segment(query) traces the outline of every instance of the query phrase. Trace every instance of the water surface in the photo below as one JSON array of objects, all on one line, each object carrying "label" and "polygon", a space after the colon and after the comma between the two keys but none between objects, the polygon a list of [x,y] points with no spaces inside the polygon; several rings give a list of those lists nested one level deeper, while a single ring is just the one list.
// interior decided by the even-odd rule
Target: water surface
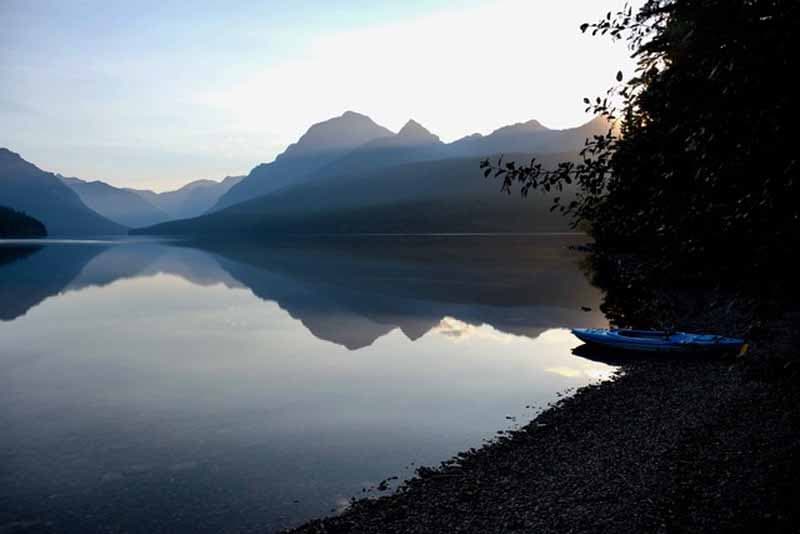
[{"label": "water surface", "polygon": [[577,343],[564,328],[606,324],[597,310],[601,297],[579,270],[579,256],[566,248],[586,239],[572,236],[440,237],[326,239],[253,244],[180,244],[147,241],[0,243],[0,510],[0,527],[27,532],[239,532],[276,530],[345,507],[347,499],[391,476],[410,477],[416,465],[432,465],[528,420],[559,393],[609,376],[613,368],[571,355]]}]

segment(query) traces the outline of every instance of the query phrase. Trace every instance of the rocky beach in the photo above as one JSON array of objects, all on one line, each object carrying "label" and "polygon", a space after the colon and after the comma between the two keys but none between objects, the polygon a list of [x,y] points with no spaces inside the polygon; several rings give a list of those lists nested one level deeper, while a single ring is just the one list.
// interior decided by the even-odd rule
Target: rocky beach
[{"label": "rocky beach", "polygon": [[745,366],[728,361],[642,361],[626,363],[614,381],[584,388],[544,412],[523,429],[509,434],[480,449],[464,452],[437,468],[424,468],[391,496],[357,501],[342,515],[309,523],[297,529],[297,533],[574,532],[794,532],[800,515],[795,504],[799,495],[796,482],[800,463],[800,415],[797,390],[786,380],[754,378]]}]

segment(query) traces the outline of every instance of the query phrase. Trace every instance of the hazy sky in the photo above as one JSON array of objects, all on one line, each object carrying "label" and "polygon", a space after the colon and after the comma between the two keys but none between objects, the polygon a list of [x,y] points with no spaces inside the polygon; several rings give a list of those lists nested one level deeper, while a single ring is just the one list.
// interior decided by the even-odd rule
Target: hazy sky
[{"label": "hazy sky", "polygon": [[601,95],[613,82],[617,69],[631,71],[626,45],[580,34],[578,26],[622,5],[624,0],[336,0],[188,1],[0,0],[0,146],[8,147],[44,169],[89,179],[102,179],[116,185],[169,189],[194,179],[247,173],[257,163],[270,161],[314,123],[353,109],[396,131],[411,117],[447,141],[533,118],[552,128],[572,127],[591,119],[583,111],[582,97]]}]

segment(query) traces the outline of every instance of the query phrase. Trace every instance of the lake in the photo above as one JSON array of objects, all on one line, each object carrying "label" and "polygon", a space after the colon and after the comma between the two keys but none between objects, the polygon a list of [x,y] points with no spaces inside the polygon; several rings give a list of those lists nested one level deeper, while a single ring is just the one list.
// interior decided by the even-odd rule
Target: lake
[{"label": "lake", "polygon": [[0,532],[193,532],[270,532],[343,509],[351,496],[380,495],[381,480],[410,477],[418,465],[434,465],[526,422],[565,392],[610,377],[616,369],[571,354],[579,343],[565,328],[606,326],[600,292],[589,284],[580,266],[581,255],[567,247],[584,243],[585,236],[542,235],[538,236],[434,236],[322,238],[253,243],[189,243],[144,240],[0,242]]}]

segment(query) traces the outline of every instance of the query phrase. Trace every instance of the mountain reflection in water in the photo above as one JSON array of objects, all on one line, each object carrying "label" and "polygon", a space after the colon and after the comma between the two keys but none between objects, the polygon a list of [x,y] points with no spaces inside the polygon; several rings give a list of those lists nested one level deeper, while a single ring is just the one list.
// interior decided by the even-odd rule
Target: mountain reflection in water
[{"label": "mountain reflection in water", "polygon": [[580,256],[566,247],[584,242],[584,237],[542,236],[538,237],[411,237],[296,240],[266,243],[174,243],[147,241],[0,244],[0,530],[22,526],[36,532],[270,532],[328,512],[389,476],[410,477],[416,465],[435,464],[515,424],[525,424],[541,406],[556,399],[559,392],[608,377],[615,368],[571,355],[578,343],[564,327],[605,325],[598,291],[589,285],[578,266]]},{"label": "mountain reflection in water", "polygon": [[492,237],[464,237],[384,237],[305,239],[298,242],[169,244],[156,242],[0,245],[0,320],[9,321],[23,315],[49,297],[90,287],[104,286],[121,279],[170,274],[202,287],[221,283],[230,288],[245,287],[262,300],[273,301],[305,325],[314,336],[356,350],[398,327],[411,341],[419,338],[449,316],[471,324],[488,324],[501,331],[534,338],[549,328],[599,326],[606,323],[600,312],[584,313],[581,307],[599,308],[600,295],[576,266],[580,256],[567,249],[567,244],[581,244],[584,236]]}]

